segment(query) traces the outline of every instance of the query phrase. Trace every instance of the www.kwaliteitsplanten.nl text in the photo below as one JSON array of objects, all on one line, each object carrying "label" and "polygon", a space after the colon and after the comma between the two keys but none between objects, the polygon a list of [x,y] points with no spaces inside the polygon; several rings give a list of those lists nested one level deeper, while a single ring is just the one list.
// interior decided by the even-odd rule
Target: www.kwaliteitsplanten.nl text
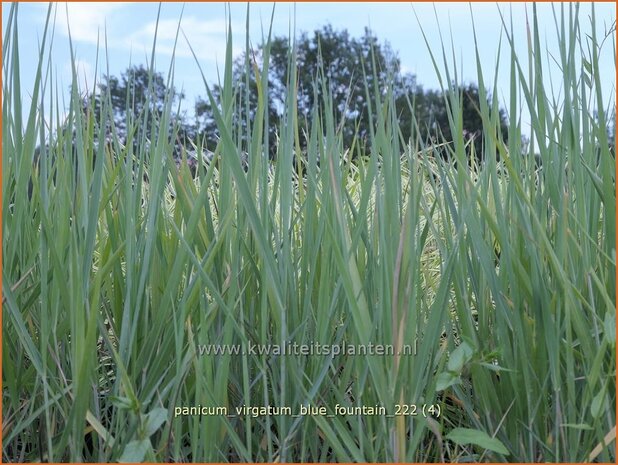
[{"label": "www.kwaliteitsplanten.nl text", "polygon": [[396,348],[390,344],[376,344],[372,343],[364,344],[323,344],[318,342],[308,343],[287,342],[283,344],[258,344],[249,342],[245,344],[198,344],[198,352],[199,356],[218,355],[239,355],[308,356],[337,356],[341,355],[350,356],[387,356],[396,354],[401,356],[415,355],[416,347],[406,344]]}]

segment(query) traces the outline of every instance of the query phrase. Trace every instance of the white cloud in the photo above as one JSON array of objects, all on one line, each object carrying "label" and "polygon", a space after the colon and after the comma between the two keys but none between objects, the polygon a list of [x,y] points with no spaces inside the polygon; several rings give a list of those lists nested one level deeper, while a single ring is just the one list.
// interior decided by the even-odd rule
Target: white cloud
[{"label": "white cloud", "polygon": [[405,75],[406,74],[414,74],[414,72],[413,68],[404,64],[401,64],[400,68],[400,72]]},{"label": "white cloud", "polygon": [[[183,18],[181,24],[181,32],[179,33],[175,53],[176,57],[193,57],[191,47],[200,60],[223,62],[225,56],[226,48],[226,36],[227,24],[225,20],[200,20],[193,16]],[[150,52],[156,29],[157,35],[156,52],[171,56],[174,51],[174,44],[178,28],[178,21],[174,19],[159,20],[158,29],[156,22],[151,22],[136,31],[125,40],[126,44],[139,53],[143,51]],[[239,46],[233,46],[233,56],[237,55],[243,50]],[[240,30],[240,25],[232,26],[234,30]]]},{"label": "white cloud", "polygon": [[56,26],[62,33],[68,36],[70,29],[70,34],[73,41],[79,42],[83,42],[96,45],[98,40],[102,45],[104,38],[106,21],[109,24],[111,20],[110,15],[124,6],[122,3],[101,2],[83,3],[76,3],[57,4]]}]

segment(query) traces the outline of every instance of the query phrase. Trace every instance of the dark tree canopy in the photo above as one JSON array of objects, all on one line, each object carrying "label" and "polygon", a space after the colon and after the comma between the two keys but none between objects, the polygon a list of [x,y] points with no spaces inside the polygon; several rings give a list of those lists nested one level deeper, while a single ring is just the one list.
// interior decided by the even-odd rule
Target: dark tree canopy
[{"label": "dark tree canopy", "polygon": [[[414,132],[425,142],[433,140],[452,140],[446,103],[442,91],[424,91],[412,74],[402,73],[398,56],[387,43],[382,45],[368,28],[361,38],[352,38],[346,30],[338,31],[328,25],[310,34],[302,33],[296,41],[297,95],[299,123],[302,127],[310,119],[316,103],[323,101],[323,88],[331,94],[338,121],[344,121],[343,132],[344,145],[349,146],[354,138],[363,145],[370,134],[369,105],[375,110],[375,88],[383,95],[390,82],[403,139],[407,142]],[[270,44],[268,113],[270,124],[269,138],[271,149],[276,146],[277,123],[284,107],[290,76],[289,58],[292,52],[290,40],[286,37],[275,37]],[[233,79],[238,88],[236,106],[239,111],[235,116],[236,128],[246,128],[244,112],[247,102],[241,101],[242,96],[249,95],[249,121],[254,118],[257,105],[257,87],[252,67],[246,65],[247,56],[243,54],[235,60]],[[461,88],[465,138],[473,138],[477,155],[482,156],[482,122],[479,111],[480,94],[477,85],[470,84]],[[216,128],[209,101],[199,98],[196,104],[197,132],[210,144],[216,144]],[[266,45],[261,45],[249,60],[260,68]],[[501,134],[506,138],[507,128],[505,112],[500,111]],[[413,112],[416,117],[419,132],[413,131]],[[222,90],[215,85],[213,94],[219,99]],[[248,80],[249,92],[244,92]]]},{"label": "dark tree canopy", "polygon": [[[119,78],[111,75],[105,76],[103,82],[99,84],[99,93],[94,95],[96,115],[100,114],[101,102],[109,92],[116,132],[120,139],[126,142],[130,136],[136,145],[141,141],[142,137],[150,138],[154,131],[157,131],[165,108],[166,99],[171,99],[172,108],[169,132],[177,130],[177,138],[183,143],[187,143],[189,138],[194,136],[193,126],[187,122],[185,116],[174,111],[175,103],[185,97],[172,86],[168,86],[162,74],[157,72],[152,72],[142,65],[129,67]],[[147,134],[127,134],[127,127],[137,127],[145,130]]]},{"label": "dark tree canopy", "polygon": [[[449,142],[454,140],[449,120],[448,109],[443,92],[434,90],[424,91],[420,87],[414,94],[414,103],[413,107],[420,138],[427,143],[434,141],[444,141]],[[474,84],[453,86],[461,95],[463,131],[463,137],[465,141],[473,140],[476,155],[479,159],[483,156],[483,124],[480,112],[480,104],[481,98],[478,86]],[[508,135],[508,127],[506,113],[500,108],[499,113],[500,134],[506,142]],[[410,111],[403,110],[401,122],[404,135],[409,135],[412,122]],[[398,107],[404,109],[405,104],[399,98]],[[487,104],[491,106],[490,96]]]},{"label": "dark tree canopy", "polygon": [[[338,119],[347,121],[344,127],[344,144],[350,144],[355,134],[357,124],[361,140],[368,135],[368,114],[367,89],[372,94],[376,78],[379,85],[384,85],[389,75],[395,77],[400,76],[400,65],[399,60],[388,44],[380,45],[377,38],[367,29],[361,38],[352,38],[347,31],[336,31],[330,25],[315,31],[310,35],[304,31],[296,41],[297,97],[299,122],[302,126],[310,118],[316,103],[322,101],[324,88],[331,94]],[[268,111],[270,121],[275,122],[282,113],[290,80],[289,58],[292,52],[292,47],[288,37],[275,37],[270,44]],[[209,134],[214,128],[209,101],[199,99],[195,106],[199,132],[212,142]],[[236,59],[234,66],[234,80],[239,89],[238,96],[242,95],[247,81],[246,58],[244,54]],[[249,106],[254,109],[257,105],[255,77],[251,71],[249,76],[250,98]],[[412,75],[406,80],[400,80],[399,92],[411,91],[414,84]],[[250,59],[256,61],[260,68],[264,52],[264,44]],[[270,125],[270,142],[275,140],[276,125]],[[221,89],[216,85],[213,92],[219,97]]]},{"label": "dark tree canopy", "polygon": [[[453,140],[449,123],[447,103],[441,91],[425,90],[417,84],[415,76],[401,71],[400,60],[388,43],[381,44],[368,28],[360,39],[353,37],[345,30],[335,30],[330,25],[310,33],[302,32],[295,42],[295,64],[297,71],[296,93],[298,112],[298,122],[301,128],[307,128],[314,110],[324,111],[315,104],[323,104],[325,91],[331,96],[338,123],[342,123],[343,143],[348,148],[354,140],[363,147],[367,147],[370,132],[369,107],[375,113],[376,88],[380,98],[384,97],[387,87],[392,92],[403,140],[406,144],[413,136],[424,142]],[[275,157],[280,119],[283,115],[290,78],[292,45],[288,37],[274,37],[268,50],[263,43],[248,57],[243,53],[233,63],[234,103],[232,118],[236,138],[246,144],[248,137],[247,123],[254,121],[258,105],[258,97],[255,69],[262,69],[264,55],[269,52],[268,94],[266,98],[270,155]],[[183,95],[167,83],[162,74],[150,70],[141,65],[130,67],[118,77],[105,76],[97,94],[93,96],[98,115],[102,96],[110,95],[115,127],[120,138],[125,142],[130,135],[135,145],[145,137],[150,138],[153,130],[157,130],[167,98],[172,100],[172,110]],[[182,114],[172,111],[169,134],[174,137],[177,147],[203,142],[212,151],[218,142],[218,131],[209,99],[198,98],[195,104],[195,121],[191,122]],[[481,158],[483,151],[483,127],[480,115],[480,92],[474,83],[459,88],[462,96],[463,126],[465,139],[473,139],[477,156]],[[507,126],[505,113],[501,109],[499,117],[502,136],[506,138]],[[147,133],[127,135],[127,127],[134,127],[134,122]],[[222,89],[217,84],[212,89],[216,102],[221,101]],[[301,145],[306,144],[301,130]]]}]

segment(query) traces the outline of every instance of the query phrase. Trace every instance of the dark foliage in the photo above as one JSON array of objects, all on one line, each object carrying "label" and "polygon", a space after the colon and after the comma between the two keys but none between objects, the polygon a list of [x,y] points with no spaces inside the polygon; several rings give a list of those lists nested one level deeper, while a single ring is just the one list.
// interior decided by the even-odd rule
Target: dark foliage
[{"label": "dark foliage", "polygon": [[[329,25],[310,34],[302,33],[295,43],[295,63],[298,79],[296,93],[300,128],[306,128],[313,114],[316,103],[322,101],[324,92],[330,93],[337,116],[342,128],[344,146],[349,147],[354,139],[365,148],[370,136],[369,106],[375,111],[377,98],[383,99],[388,91],[392,92],[399,117],[401,136],[405,143],[417,137],[427,144],[433,141],[452,141],[446,101],[442,92],[430,90],[425,91],[417,83],[414,75],[402,72],[399,59],[388,43],[382,45],[368,28],[361,38],[352,38],[346,30],[336,31]],[[292,45],[287,37],[275,37],[270,44],[268,111],[270,156],[275,154],[278,123],[283,111],[290,79]],[[233,80],[237,86],[234,119],[235,126],[240,133],[240,140],[246,140],[248,123],[254,120],[257,107],[257,87],[254,68],[261,69],[267,45],[262,45],[248,58],[245,53],[235,60]],[[481,158],[483,153],[483,127],[479,111],[480,103],[479,89],[475,84],[470,84],[461,88],[465,140],[473,139],[477,157]],[[196,103],[197,133],[211,146],[215,146],[217,131],[210,102],[200,98]],[[506,139],[507,125],[505,113],[500,111],[500,132]],[[214,85],[213,92],[215,99],[220,99],[222,88]],[[301,144],[307,144],[301,134]]]},{"label": "dark foliage", "polygon": [[[168,130],[169,136],[174,139],[175,149],[175,156],[179,157],[181,146],[189,145],[189,141],[195,138],[194,126],[189,123],[185,115],[174,111],[176,104],[185,97],[165,80],[161,73],[151,71],[142,65],[129,67],[119,78],[114,76],[105,76],[103,82],[99,86],[99,92],[89,97],[94,100],[95,114],[100,116],[102,100],[108,98],[111,103],[114,129],[119,140],[124,144],[132,144],[136,151],[138,144],[143,144],[155,137],[159,130],[166,104],[170,104],[172,109]],[[126,130],[130,127],[138,129],[131,134]],[[108,125],[106,130],[109,134],[113,129]]]}]

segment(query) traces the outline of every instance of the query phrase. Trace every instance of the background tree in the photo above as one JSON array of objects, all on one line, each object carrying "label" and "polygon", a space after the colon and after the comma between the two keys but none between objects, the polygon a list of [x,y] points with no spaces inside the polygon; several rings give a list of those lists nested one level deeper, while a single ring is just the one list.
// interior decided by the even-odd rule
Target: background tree
[{"label": "background tree", "polygon": [[[384,95],[389,83],[393,94],[403,140],[407,143],[413,133],[426,143],[453,140],[449,123],[447,106],[442,91],[425,90],[417,84],[415,75],[402,72],[399,58],[388,43],[381,44],[368,28],[360,38],[354,38],[345,30],[337,31],[328,25],[312,33],[302,32],[296,42],[297,96],[299,123],[302,128],[309,122],[316,103],[321,101],[324,89],[331,93],[338,120],[344,123],[342,127],[344,146],[349,147],[355,137],[362,146],[366,144],[370,133],[368,109],[373,103],[375,87]],[[116,131],[121,140],[126,143],[129,136],[127,127],[137,127],[147,132],[130,135],[136,148],[144,136],[148,138],[161,120],[166,98],[172,98],[172,109],[184,95],[168,85],[162,74],[151,71],[142,65],[130,67],[119,77],[108,75],[99,86],[99,92],[91,96],[95,101],[96,114],[100,111],[101,98],[109,92]],[[276,154],[278,122],[283,113],[289,80],[291,43],[287,36],[273,38],[270,45],[269,86],[267,105],[269,124],[268,136],[271,158]],[[248,58],[244,53],[235,60],[233,68],[235,95],[233,118],[239,139],[246,141],[248,136],[247,124],[254,120],[257,109],[257,87],[253,66],[262,67],[265,45],[261,44]],[[198,97],[195,103],[195,121],[190,121],[186,115],[173,111],[169,131],[171,138],[175,129],[175,157],[180,157],[182,147],[191,148],[191,143],[202,144],[213,151],[218,141],[218,133],[210,101]],[[464,135],[466,139],[474,139],[475,151],[479,158],[483,156],[482,121],[479,113],[480,101],[479,89],[474,83],[461,87]],[[501,133],[505,139],[508,132],[505,112],[500,110]],[[217,84],[212,89],[216,102],[220,99],[222,89]],[[301,134],[301,145],[306,143]]]},{"label": "background tree", "polygon": [[[112,75],[104,75],[103,82],[99,84],[99,92],[91,96],[95,101],[95,113],[99,115],[102,101],[109,92],[114,122],[118,137],[125,143],[131,135],[134,145],[139,144],[144,136],[150,139],[152,132],[157,130],[163,115],[166,98],[171,98],[172,109],[176,107],[176,103],[185,96],[176,90],[174,86],[169,87],[161,73],[151,71],[142,65],[130,66],[119,78]],[[195,130],[193,125],[187,121],[186,114],[181,114],[172,110],[169,132],[171,137],[174,125],[177,129],[175,144],[188,144],[189,140],[195,138]],[[128,134],[128,127],[137,127],[141,132],[137,134]]]},{"label": "background tree", "polygon": [[[258,104],[258,93],[257,84],[253,72],[246,74],[245,69],[249,66],[251,70],[255,63],[261,70],[263,49],[261,47],[249,57],[250,63],[246,63],[247,57],[244,53],[235,59],[233,66],[234,96],[234,109],[232,113],[233,127],[243,134],[234,134],[234,138],[247,142],[247,120],[251,123],[255,120]],[[194,142],[210,150],[214,150],[219,139],[218,129],[214,117],[213,109],[208,98],[197,97],[195,104]],[[281,114],[279,110],[283,105],[277,99],[278,93],[272,90],[279,82],[271,77],[269,81],[269,87],[267,107],[269,123],[269,145],[274,156],[276,149],[276,130],[274,126],[278,121]],[[216,101],[220,101],[222,94],[222,88],[216,84],[211,88]],[[248,102],[243,99],[248,98]]]},{"label": "background tree", "polygon": [[[413,109],[416,118],[420,138],[426,143],[441,141],[449,142],[454,140],[449,121],[448,110],[444,95],[441,91],[433,90],[424,91],[419,86],[413,96],[414,100]],[[480,112],[480,94],[478,86],[473,83],[464,85],[454,86],[461,94],[463,131],[464,141],[473,141],[476,155],[478,159],[483,159],[483,124]],[[401,97],[396,104],[402,108],[404,135],[410,135],[411,117],[410,112],[405,110],[405,104]],[[503,109],[499,109],[500,133],[505,142],[508,137],[508,125],[506,113]],[[488,104],[491,108],[491,98],[488,93]]]},{"label": "background tree", "polygon": [[[402,137],[407,143],[413,132],[413,113],[418,124],[419,135],[424,142],[452,140],[446,103],[442,92],[431,90],[425,91],[417,84],[415,75],[402,72],[399,58],[388,43],[381,44],[368,28],[361,38],[352,38],[346,30],[338,31],[328,25],[310,34],[302,32],[296,42],[297,90],[298,114],[300,119],[310,119],[316,102],[322,101],[322,94],[324,87],[331,93],[338,118],[344,122],[343,129],[344,144],[349,147],[355,135],[361,143],[367,141],[369,133],[368,107],[372,102],[367,100],[367,89],[373,101],[375,86],[384,94],[389,82],[394,96]],[[270,122],[269,137],[272,156],[276,145],[277,122],[283,111],[289,80],[289,57],[292,51],[290,40],[286,37],[276,37],[270,43],[268,112]],[[257,106],[257,88],[253,71],[247,77],[247,56],[243,54],[235,60],[233,78],[238,88],[236,106],[238,110],[234,115],[237,128],[242,131],[246,126],[245,102],[240,100],[248,94],[249,121],[253,120]],[[475,84],[469,84],[461,88],[465,137],[474,139],[477,156],[482,157],[482,121],[479,113],[480,103],[479,89]],[[216,144],[216,127],[209,102],[199,97],[196,103],[196,132],[210,145]],[[249,58],[261,68],[264,44]],[[508,132],[505,112],[500,111],[501,133],[505,138]],[[214,86],[214,96],[219,99],[221,92],[219,86]],[[248,82],[249,92],[243,92]]]},{"label": "background tree", "polygon": [[[388,44],[381,45],[367,28],[362,38],[352,38],[346,30],[336,31],[329,25],[310,34],[303,32],[296,41],[297,91],[298,113],[300,119],[310,119],[316,100],[320,101],[324,89],[331,93],[338,117],[344,120],[344,144],[350,145],[358,127],[358,136],[361,140],[367,137],[369,127],[368,116],[367,87],[372,94],[376,78],[381,89],[388,76],[400,76],[400,61]],[[283,112],[289,79],[289,57],[292,52],[288,37],[275,37],[271,43],[269,69],[269,119],[275,123]],[[197,99],[196,114],[198,121],[198,131],[208,141],[213,142],[212,133],[215,129],[210,103],[203,99]],[[234,80],[238,87],[237,96],[243,95],[247,80],[245,54],[235,60],[234,69]],[[255,76],[249,73],[250,99],[249,106],[254,109],[257,105]],[[401,80],[400,92],[411,91],[415,80],[409,75],[407,80]],[[262,44],[251,59],[261,68],[264,46]],[[271,123],[269,136],[273,147],[276,135],[277,126]],[[214,86],[214,96],[220,96],[221,88]]]}]

